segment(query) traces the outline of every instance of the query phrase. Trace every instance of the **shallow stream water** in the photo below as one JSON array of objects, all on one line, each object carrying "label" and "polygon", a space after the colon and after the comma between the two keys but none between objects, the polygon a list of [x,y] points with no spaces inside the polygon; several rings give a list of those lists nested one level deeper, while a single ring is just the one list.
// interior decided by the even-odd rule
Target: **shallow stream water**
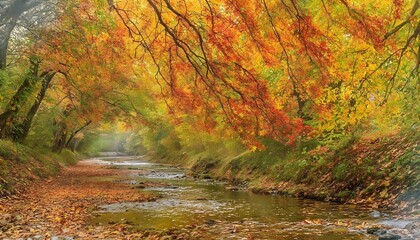
[{"label": "shallow stream water", "polygon": [[[374,225],[389,222],[390,228],[403,228],[412,222],[397,221],[394,216],[375,210],[358,206],[329,203],[283,196],[254,194],[246,190],[236,189],[232,190],[227,184],[210,180],[198,180],[185,176],[185,170],[166,165],[150,163],[138,157],[105,157],[96,159],[86,160],[96,164],[102,164],[117,168],[141,170],[129,175],[123,179],[103,179],[103,180],[124,182],[137,186],[143,186],[138,190],[152,193],[162,197],[152,202],[134,202],[120,203],[100,206],[90,224],[101,225],[112,223],[128,223],[139,229],[163,231],[170,229],[187,229],[193,226],[201,225],[205,227],[201,235],[208,239],[320,239],[326,240],[359,239],[378,239],[377,236],[367,234],[366,229]],[[411,235],[411,239],[418,239]]]}]

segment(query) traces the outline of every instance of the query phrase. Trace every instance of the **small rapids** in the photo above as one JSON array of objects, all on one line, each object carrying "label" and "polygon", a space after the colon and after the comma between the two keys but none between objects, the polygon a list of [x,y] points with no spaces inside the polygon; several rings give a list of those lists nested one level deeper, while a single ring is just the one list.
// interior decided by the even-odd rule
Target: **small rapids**
[{"label": "small rapids", "polygon": [[337,240],[346,239],[379,239],[376,235],[366,233],[370,227],[379,225],[387,229],[387,234],[396,233],[400,239],[420,239],[420,232],[416,229],[407,229],[411,226],[417,226],[418,222],[397,220],[389,214],[364,207],[358,206],[329,203],[283,196],[253,194],[249,191],[241,190],[232,191],[226,183],[209,180],[198,180],[186,176],[184,170],[166,165],[150,163],[138,157],[101,157],[101,158],[86,160],[91,163],[105,165],[116,168],[142,170],[128,175],[126,179],[106,179],[106,181],[122,181],[132,185],[142,191],[150,192],[160,197],[154,202],[131,202],[117,203],[99,206],[90,222],[95,225],[103,225],[113,223],[121,223],[128,224],[140,230],[163,231],[174,229],[181,233],[189,233],[193,231],[199,231],[200,238],[211,239],[309,239]]}]

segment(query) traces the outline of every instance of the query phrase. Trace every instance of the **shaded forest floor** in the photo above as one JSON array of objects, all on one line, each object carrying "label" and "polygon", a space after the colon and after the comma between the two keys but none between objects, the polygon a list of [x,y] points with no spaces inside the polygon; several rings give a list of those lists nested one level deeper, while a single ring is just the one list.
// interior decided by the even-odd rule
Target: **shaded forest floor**
[{"label": "shaded forest floor", "polygon": [[[0,239],[6,238],[15,239],[21,238],[48,239],[52,237],[69,236],[96,238],[130,238],[130,236],[124,237],[124,226],[119,225],[99,226],[91,226],[86,223],[92,210],[99,205],[127,201],[152,201],[156,198],[150,194],[142,193],[127,184],[97,180],[103,177],[117,177],[128,173],[124,171],[106,168],[81,162],[79,164],[66,168],[56,177],[36,182],[26,192],[0,199]],[[136,238],[135,234],[131,233],[131,238]]]}]

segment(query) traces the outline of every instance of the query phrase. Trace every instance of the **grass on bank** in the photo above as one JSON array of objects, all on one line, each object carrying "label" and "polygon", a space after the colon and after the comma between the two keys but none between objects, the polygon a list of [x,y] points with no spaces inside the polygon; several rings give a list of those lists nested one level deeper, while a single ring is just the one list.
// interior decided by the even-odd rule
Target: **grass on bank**
[{"label": "grass on bank", "polygon": [[47,178],[56,175],[60,170],[61,166],[64,166],[76,164],[78,159],[75,154],[68,150],[64,150],[59,154],[52,153],[46,150],[36,150],[10,141],[0,140],[0,197],[20,192],[33,181],[42,178]]},{"label": "grass on bank", "polygon": [[297,146],[286,146],[271,140],[264,140],[265,150],[259,151],[231,151],[225,150],[226,154],[218,154],[224,149],[210,149],[192,154],[184,149],[168,151],[162,150],[153,154],[152,159],[181,165],[191,169],[192,175],[215,178],[241,184],[246,184],[257,192],[280,193],[322,200],[330,200],[344,202],[355,202],[369,204],[390,205],[397,201],[418,202],[420,194],[420,179],[419,136],[414,132],[399,132],[401,133],[384,136],[373,136],[366,134],[355,135],[342,137],[333,143],[323,147],[315,140],[301,143]]}]

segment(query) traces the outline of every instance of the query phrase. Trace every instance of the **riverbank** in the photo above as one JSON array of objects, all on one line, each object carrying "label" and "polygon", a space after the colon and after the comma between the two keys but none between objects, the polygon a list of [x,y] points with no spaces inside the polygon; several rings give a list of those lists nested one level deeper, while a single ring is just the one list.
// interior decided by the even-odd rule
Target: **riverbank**
[{"label": "riverbank", "polygon": [[397,209],[410,215],[415,214],[420,216],[420,168],[418,144],[404,138],[396,137],[394,138],[386,138],[357,142],[346,148],[335,152],[327,152],[323,154],[324,159],[320,159],[320,154],[308,160],[313,162],[303,169],[304,173],[300,172],[296,174],[305,174],[300,178],[293,178],[288,181],[280,177],[275,178],[263,177],[250,184],[250,188],[255,192],[284,194],[326,201],[366,205],[375,208]]},{"label": "riverbank", "polygon": [[403,137],[395,135],[378,138],[363,138],[343,143],[336,143],[335,148],[320,147],[314,148],[307,144],[297,149],[282,146],[274,142],[268,142],[266,150],[253,152],[249,151],[230,158],[217,158],[204,154],[191,155],[184,152],[179,154],[165,155],[153,158],[163,162],[180,165],[189,169],[192,175],[201,178],[212,178],[229,182],[240,187],[245,187],[256,193],[271,194],[282,194],[319,200],[364,205],[376,208],[397,209],[409,215],[420,216],[420,170],[418,137],[413,136]]},{"label": "riverbank", "polygon": [[328,239],[377,239],[376,235],[367,233],[371,229],[380,226],[381,231],[408,237],[418,233],[405,226],[417,226],[417,222],[396,220],[395,224],[404,224],[404,226],[381,226],[381,221],[389,219],[393,222],[395,218],[384,212],[378,212],[370,208],[355,207],[287,197],[258,195],[243,191],[236,191],[219,182],[188,178],[183,175],[184,170],[169,166],[149,163],[137,157],[119,157],[81,161],[77,165],[66,167],[55,177],[33,183],[26,192],[0,199],[0,239],[76,239],[220,239],[224,237],[253,239],[257,236],[267,239],[277,239],[278,235],[285,239]]},{"label": "riverbank", "polygon": [[119,202],[130,202],[153,201],[156,197],[146,193],[142,193],[128,184],[109,181],[100,181],[99,178],[116,178],[127,175],[127,171],[113,169],[102,166],[85,163],[82,161],[76,165],[64,168],[60,174],[55,177],[35,182],[24,192],[13,195],[6,198],[0,198],[0,239],[17,239],[21,238],[48,239],[52,237],[69,236],[88,239],[97,238],[119,239],[123,238],[122,225],[91,226],[86,222],[93,209],[102,204],[107,204]]},{"label": "riverbank", "polygon": [[35,149],[13,142],[4,140],[0,140],[0,197],[3,197],[24,192],[33,182],[48,178],[57,175],[63,166],[75,165],[77,163],[78,159],[75,153],[65,149],[59,154],[50,152],[49,150]]}]

